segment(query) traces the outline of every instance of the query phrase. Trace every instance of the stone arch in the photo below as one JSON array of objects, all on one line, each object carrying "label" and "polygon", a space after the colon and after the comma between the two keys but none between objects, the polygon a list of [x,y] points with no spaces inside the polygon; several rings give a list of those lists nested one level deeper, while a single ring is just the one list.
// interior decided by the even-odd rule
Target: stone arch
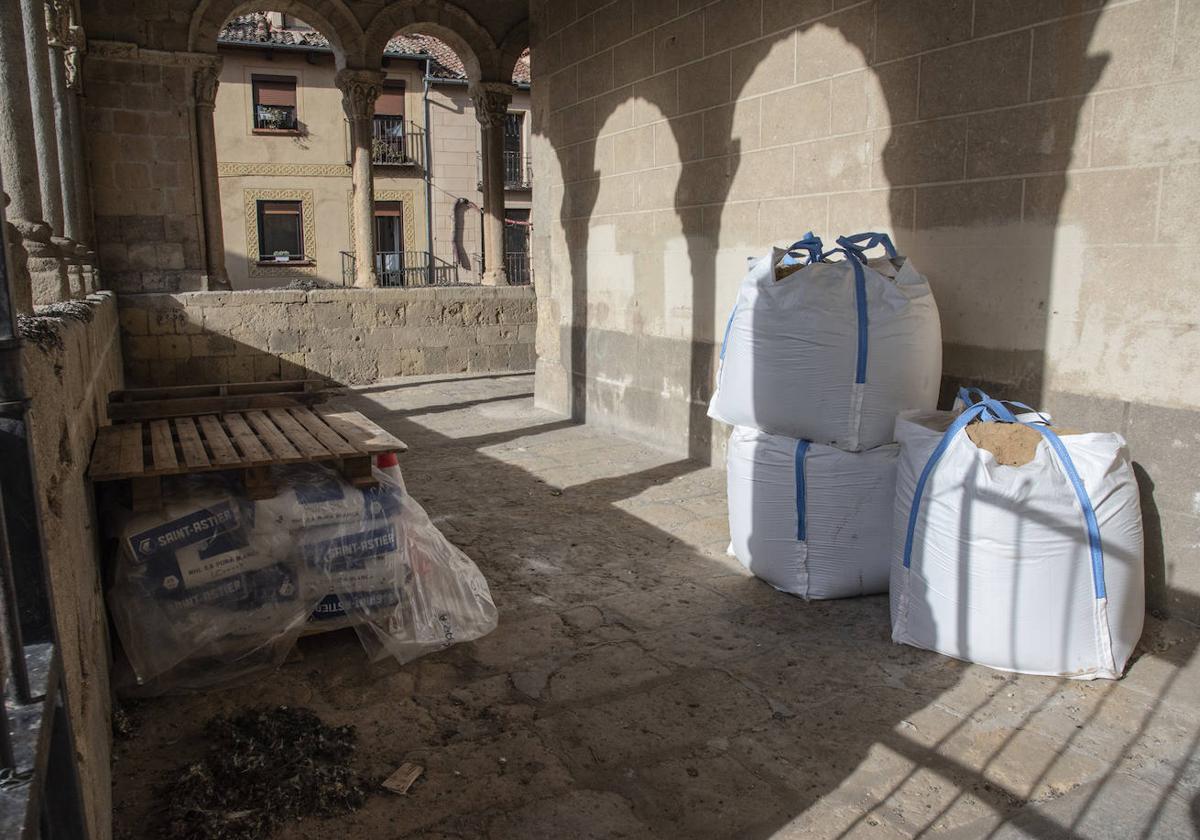
[{"label": "stone arch", "polygon": [[505,80],[503,76],[494,76],[497,47],[491,35],[466,11],[450,3],[427,0],[403,0],[386,6],[372,19],[365,32],[363,57],[366,65],[372,67],[381,66],[388,40],[397,34],[420,33],[434,36],[448,44],[456,53],[463,64],[468,80],[473,83],[481,81]]},{"label": "stone arch", "polygon": [[[338,68],[361,66],[363,51],[363,31],[343,0],[271,0],[267,4],[270,10],[293,14],[315,28],[329,41]],[[235,15],[264,7],[262,0],[201,0],[191,19],[188,42],[190,50],[196,52],[216,52],[218,36],[226,21]]]},{"label": "stone arch", "polygon": [[529,20],[525,19],[513,26],[504,37],[500,45],[496,68],[504,79],[511,78],[514,67],[521,56],[530,46]]}]

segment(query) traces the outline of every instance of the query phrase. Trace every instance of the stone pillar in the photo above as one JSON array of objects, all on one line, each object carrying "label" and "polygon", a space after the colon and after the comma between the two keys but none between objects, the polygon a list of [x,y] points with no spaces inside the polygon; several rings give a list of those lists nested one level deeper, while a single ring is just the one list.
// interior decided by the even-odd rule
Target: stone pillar
[{"label": "stone pillar", "polygon": [[194,92],[198,155],[205,238],[207,271],[206,290],[227,290],[231,288],[226,269],[217,162],[217,153],[214,120],[215,100],[219,82],[220,58],[216,58],[211,66],[197,68],[194,75]]},{"label": "stone pillar", "polygon": [[344,69],[337,72],[335,81],[342,93],[342,105],[349,124],[352,160],[352,208],[355,263],[355,285],[359,287],[374,287],[379,283],[375,267],[375,237],[372,150],[372,125],[375,103],[381,91],[384,75],[381,71]]},{"label": "stone pillar", "polygon": [[58,169],[62,207],[62,234],[67,243],[64,247],[64,256],[69,264],[71,296],[75,298],[83,297],[88,291],[84,268],[87,249],[82,243],[77,206],[75,168],[77,163],[71,139],[69,101],[75,95],[67,87],[66,50],[68,45],[70,8],[63,0],[49,0],[45,6],[48,48],[50,90],[53,110],[54,144],[58,153]]},{"label": "stone pillar", "polygon": [[[27,265],[28,256],[22,243],[21,232],[10,222],[6,222],[6,228],[8,251],[7,269],[12,302],[16,315],[30,315],[33,310],[32,286]],[[11,198],[5,193],[3,199],[6,208],[11,202]]]},{"label": "stone pillar", "polygon": [[55,235],[61,239],[64,234],[64,222],[58,141],[54,121],[55,105],[51,90],[49,45],[46,24],[46,0],[20,0],[24,27],[31,107],[33,111],[33,127],[39,174],[44,218],[51,226]]},{"label": "stone pillar", "polygon": [[14,2],[0,2],[0,169],[11,203],[8,221],[19,234],[20,243],[27,255],[34,303],[47,303],[66,298],[66,276],[60,259],[51,243],[51,228],[43,219],[42,201],[34,134],[23,20],[20,7]]},{"label": "stone pillar", "polygon": [[74,191],[76,214],[76,227],[79,232],[78,241],[84,244],[84,270],[87,292],[96,291],[100,286],[96,272],[95,237],[82,118],[84,112],[82,82],[80,65],[85,47],[84,31],[78,27],[71,27],[68,46],[64,56],[68,92],[67,101],[69,152],[73,160]]},{"label": "stone pillar", "polygon": [[503,83],[478,83],[471,91],[476,117],[481,126],[482,142],[484,219],[483,236],[485,271],[482,279],[483,285],[508,285],[504,257],[504,167],[503,163],[504,125],[513,91],[512,85]]}]

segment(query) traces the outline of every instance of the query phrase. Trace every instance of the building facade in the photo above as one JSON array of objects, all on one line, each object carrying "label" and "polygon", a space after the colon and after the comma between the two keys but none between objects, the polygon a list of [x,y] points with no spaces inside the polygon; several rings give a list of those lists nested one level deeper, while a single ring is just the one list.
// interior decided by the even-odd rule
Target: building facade
[{"label": "building facade", "polygon": [[[270,288],[306,278],[333,285],[354,285],[354,226],[350,128],[343,111],[334,55],[323,35],[295,17],[275,12],[255,12],[231,19],[218,39],[222,62],[214,116],[222,225],[225,233],[226,265],[232,289]],[[429,35],[409,35],[392,38],[385,53],[384,79],[370,127],[374,191],[375,270],[381,286],[443,285],[480,282],[484,267],[482,237],[482,162],[479,125],[461,61],[447,44]],[[527,53],[514,67],[514,93],[504,126],[505,266],[509,284],[530,283],[528,249],[532,180],[529,159],[529,66]]]}]

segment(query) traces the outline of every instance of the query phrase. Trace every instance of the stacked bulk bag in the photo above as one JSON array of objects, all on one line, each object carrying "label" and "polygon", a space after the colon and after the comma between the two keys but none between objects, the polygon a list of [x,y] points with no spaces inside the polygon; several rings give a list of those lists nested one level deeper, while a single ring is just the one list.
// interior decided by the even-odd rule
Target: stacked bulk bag
[{"label": "stacked bulk bag", "polygon": [[[901,446],[895,513],[896,534],[891,585],[893,640],[1004,670],[1084,679],[1119,678],[1141,634],[1144,612],[1143,543],[1138,490],[1123,437],[1112,433],[1057,434],[1041,414],[1014,414],[1010,405],[963,391],[964,409],[960,413],[916,411],[900,414],[895,432]],[[966,431],[971,423],[1019,423],[1041,435],[1027,464],[1005,465],[974,442]]]},{"label": "stacked bulk bag", "polygon": [[[838,239],[843,261],[829,262],[818,238],[809,234],[785,252],[778,249],[751,264],[726,330],[717,387],[708,414],[735,426],[726,452],[731,551],[753,573],[780,590],[806,598],[839,598],[887,591],[891,550],[891,521],[898,447],[891,443],[895,413],[904,406],[934,407],[940,375],[940,332],[937,311],[927,283],[894,248],[886,235],[871,233]],[[869,261],[863,251],[881,245],[888,257]]]},{"label": "stacked bulk bag", "polygon": [[891,444],[856,453],[737,426],[730,436],[727,453],[727,473],[731,546],[734,553],[756,575],[779,590],[805,598],[819,599],[849,597],[881,592],[887,590],[891,549],[891,512],[894,504],[895,476],[899,447]]},{"label": "stacked bulk bag", "polygon": [[[935,408],[942,370],[939,314],[927,281],[904,256],[900,258],[886,235],[869,233],[838,239],[843,260],[810,259],[801,269],[777,280],[776,267],[788,254],[777,248],[751,265],[726,328],[715,394],[710,402],[709,416],[730,425],[751,427],[794,438],[811,440],[854,451],[891,442],[895,417],[902,410]],[[863,250],[881,244],[887,257],[867,260]],[[790,250],[805,249],[819,238],[801,240]]]}]

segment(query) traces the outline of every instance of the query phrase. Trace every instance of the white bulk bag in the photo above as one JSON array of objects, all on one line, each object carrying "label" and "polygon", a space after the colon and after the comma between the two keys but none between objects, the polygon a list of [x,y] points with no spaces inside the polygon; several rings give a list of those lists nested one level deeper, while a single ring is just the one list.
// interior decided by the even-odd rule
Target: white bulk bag
[{"label": "white bulk bag", "polygon": [[[856,450],[891,442],[895,417],[900,410],[936,407],[941,371],[941,340],[939,316],[928,282],[905,257],[897,257],[885,235],[869,234],[839,240],[845,260],[814,262],[777,281],[775,268],[787,252],[777,249],[755,262],[743,282],[726,329],[716,387],[708,416],[728,423]],[[890,258],[864,260],[856,244],[866,236],[870,245],[885,244]]]},{"label": "white bulk bag", "polygon": [[977,447],[962,429],[975,417],[988,422],[1010,414],[1004,406],[987,399],[960,412],[904,412],[897,420],[896,437],[902,448],[898,470],[891,589],[893,640],[1003,670],[1086,679],[1119,677],[1141,634],[1144,614],[1143,541],[1138,490],[1122,436],[1104,433],[1055,435],[1045,425],[1025,423],[1043,434],[1032,461],[1017,467],[998,464],[991,452]]},{"label": "white bulk bag", "polygon": [[727,450],[727,488],[732,551],[750,571],[779,590],[810,599],[850,597],[887,591],[888,587],[896,465],[900,448],[891,444],[856,453],[737,426],[731,434]]}]

